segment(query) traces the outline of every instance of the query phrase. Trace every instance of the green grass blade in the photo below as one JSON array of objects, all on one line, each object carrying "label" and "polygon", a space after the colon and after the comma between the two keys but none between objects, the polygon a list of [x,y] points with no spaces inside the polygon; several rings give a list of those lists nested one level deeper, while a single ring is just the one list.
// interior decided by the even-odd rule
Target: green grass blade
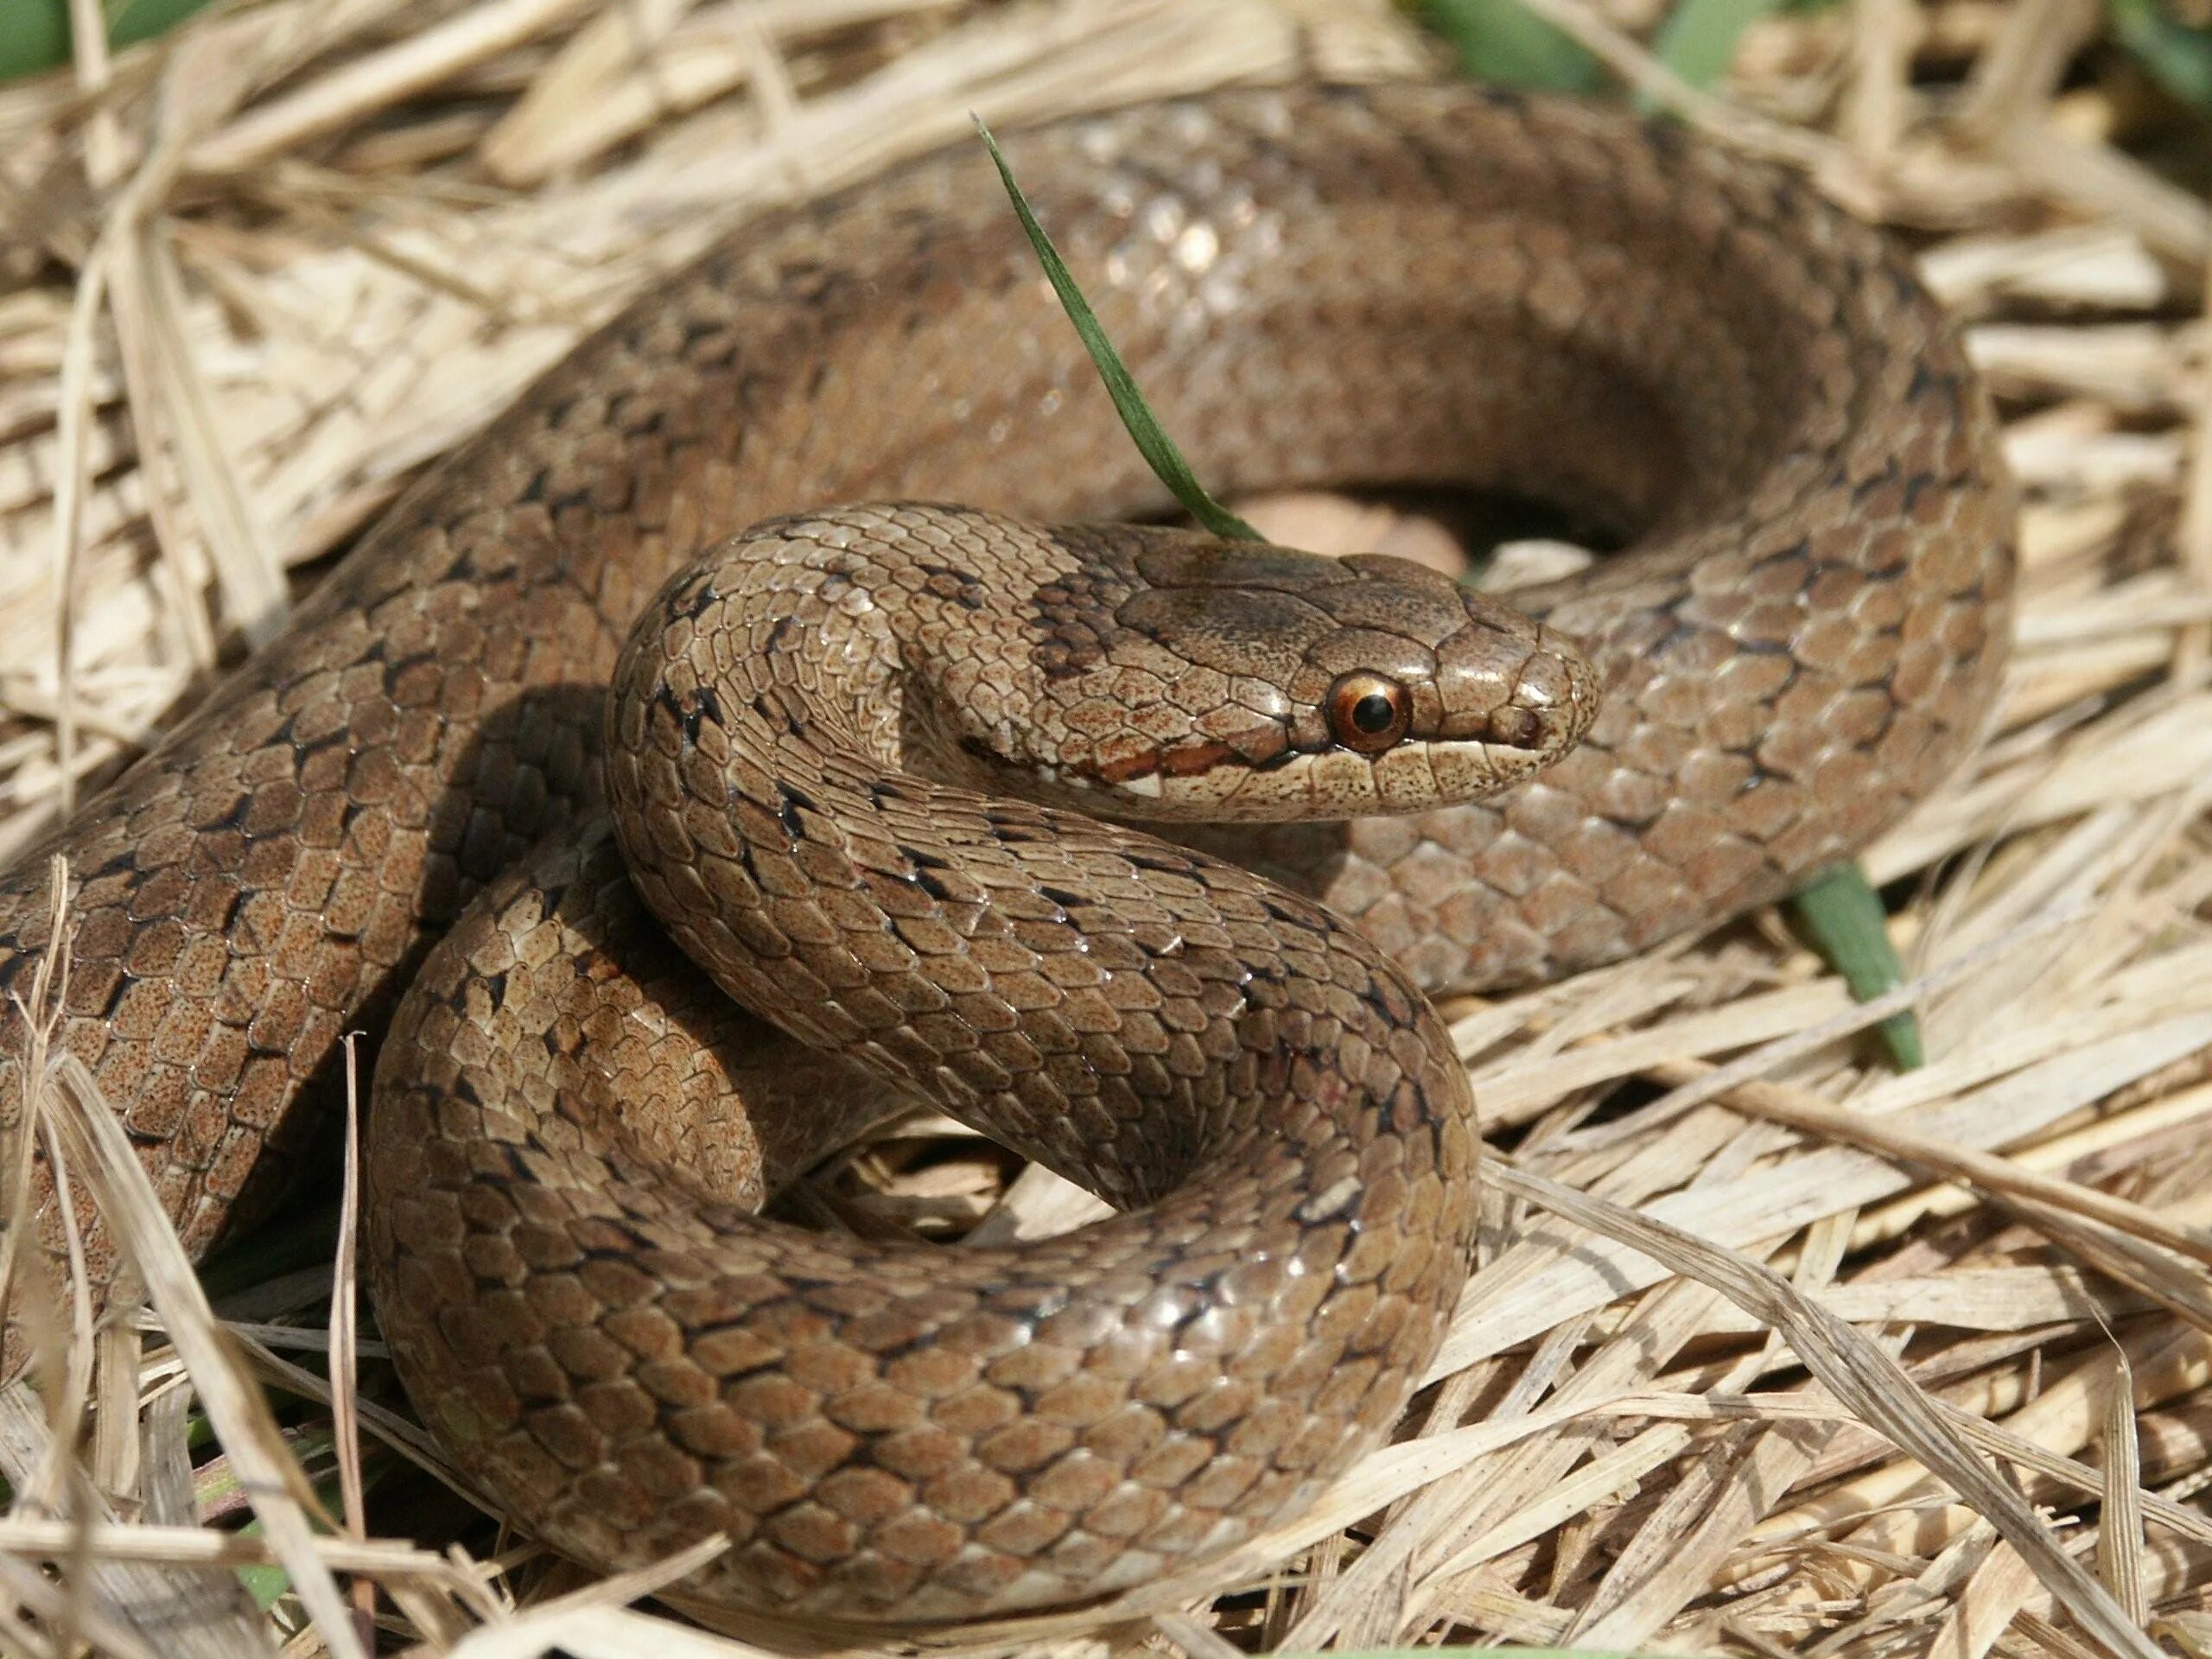
[{"label": "green grass blade", "polygon": [[[261,1612],[267,1613],[292,1587],[288,1570],[273,1563],[239,1566],[232,1568],[237,1579]],[[256,1537],[261,1533],[258,1521],[248,1522],[239,1529],[245,1535]]]},{"label": "green grass blade", "polygon": [[1680,0],[1658,29],[1651,45],[1656,58],[1694,86],[1709,87],[1724,76],[1732,65],[1743,32],[1753,22],[1779,8],[1782,0]]},{"label": "green grass blade", "polygon": [[[0,0],[0,81],[55,68],[70,61],[72,54],[67,0]],[[108,5],[110,45],[119,48],[155,36],[208,4],[210,0],[123,0],[123,3]]]},{"label": "green grass blade", "polygon": [[[1859,864],[1840,867],[1815,880],[1788,901],[1791,915],[1815,947],[1844,980],[1855,998],[1863,1002],[1894,989],[1905,982],[1903,966],[1890,940],[1884,910]],[[1916,1016],[1909,1010],[1883,1021],[1877,1029],[1894,1064],[1902,1071],[1916,1070],[1926,1062]]]},{"label": "green grass blade", "polygon": [[0,79],[10,79],[50,69],[69,60],[71,38],[66,0],[0,0]]},{"label": "green grass blade", "polygon": [[2212,29],[2181,22],[2153,0],[2110,0],[2107,8],[2114,38],[2171,95],[2200,109],[2212,110]]},{"label": "green grass blade", "polygon": [[1200,524],[1215,535],[1229,539],[1263,540],[1257,531],[1214,500],[1198,482],[1184,455],[1161,428],[1055,247],[1033,213],[998,144],[980,118],[971,118],[990,155],[1024,230],[1055,292],[1089,353],[1127,430],[1154,473]]},{"label": "green grass blade", "polygon": [[[232,1570],[261,1611],[267,1612],[293,1587],[289,1571],[282,1565],[269,1563],[238,1566]],[[215,1471],[202,1469],[195,1481],[194,1503],[202,1509],[246,1507],[242,1489],[226,1462]],[[325,1425],[285,1433],[293,1457],[305,1468],[312,1462],[327,1461],[335,1452],[335,1430]],[[337,1476],[334,1469],[312,1480],[315,1491],[329,1508],[339,1504]],[[265,1537],[264,1524],[257,1518],[248,1518],[238,1530],[245,1536]]]},{"label": "green grass blade", "polygon": [[1421,22],[1453,45],[1460,72],[1469,78],[1502,85],[1566,92],[1589,92],[1599,89],[1605,81],[1602,66],[1587,50],[1560,30],[1511,0],[1419,0],[1414,12]]}]

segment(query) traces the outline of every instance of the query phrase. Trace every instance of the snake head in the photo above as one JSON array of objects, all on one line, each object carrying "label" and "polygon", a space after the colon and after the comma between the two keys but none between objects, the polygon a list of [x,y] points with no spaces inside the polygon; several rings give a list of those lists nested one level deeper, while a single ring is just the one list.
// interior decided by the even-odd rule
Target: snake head
[{"label": "snake head", "polygon": [[1042,675],[1039,730],[1015,734],[1002,727],[984,747],[995,766],[1029,770],[1034,791],[1120,817],[1163,820],[1283,820],[1410,812],[1484,798],[1551,765],[1579,741],[1599,708],[1599,674],[1573,641],[1496,600],[1414,563],[1376,554],[1339,559],[1172,531],[1077,528],[1052,532],[1071,568],[1037,590],[1032,659]]}]

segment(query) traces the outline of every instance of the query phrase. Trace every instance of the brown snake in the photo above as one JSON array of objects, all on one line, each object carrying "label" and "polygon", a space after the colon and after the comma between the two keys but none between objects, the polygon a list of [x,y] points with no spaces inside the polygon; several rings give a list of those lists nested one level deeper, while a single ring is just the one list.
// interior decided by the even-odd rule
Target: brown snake
[{"label": "brown snake", "polygon": [[[758,1608],[862,1618],[951,1618],[1094,1594],[1217,1554],[1294,1510],[1392,1427],[1435,1348],[1468,1268],[1478,1152],[1463,1069],[1421,990],[1522,982],[1611,959],[1777,896],[1895,821],[1974,740],[2003,656],[2012,577],[2010,502],[1985,404],[1955,340],[1896,251],[1788,176],[1604,109],[1410,86],[1232,92],[1033,131],[1014,156],[1141,383],[1218,490],[1362,481],[1510,488],[1567,504],[1630,545],[1581,579],[1514,596],[1542,626],[1395,560],[1328,562],[1147,529],[1042,529],[968,508],[843,507],[713,542],[767,515],[857,500],[956,500],[1039,520],[1123,517],[1160,503],[971,148],[752,226],[626,313],[389,513],[283,635],[0,890],[0,985],[47,946],[46,854],[65,850],[79,879],[66,1033],[126,1125],[190,1248],[258,1209],[330,1091],[340,1033],[399,1009],[377,1061],[366,1244],[383,1325],[417,1406],[462,1465],[531,1529],[590,1561],[629,1566],[720,1530],[733,1544],[690,1587]],[[950,1249],[802,1230],[755,1216],[764,1192],[896,1091],[923,1097],[1115,1200],[1116,1218],[1020,1249]],[[1389,813],[1152,837],[1083,810],[1128,817]],[[720,983],[784,1031],[768,1033],[683,970],[633,891]],[[4,1100],[19,1100],[23,1033],[9,1028]],[[114,1248],[88,1214],[90,1265],[105,1286]],[[41,1242],[62,1240],[50,1184],[40,1187]]]}]

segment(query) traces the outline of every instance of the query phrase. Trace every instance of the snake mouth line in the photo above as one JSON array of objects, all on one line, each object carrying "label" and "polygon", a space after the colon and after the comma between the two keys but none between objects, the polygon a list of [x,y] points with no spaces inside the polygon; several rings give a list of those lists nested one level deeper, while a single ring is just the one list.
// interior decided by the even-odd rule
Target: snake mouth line
[{"label": "snake mouth line", "polygon": [[1526,775],[1540,763],[1537,757],[1516,746],[1476,740],[1439,741],[1415,740],[1379,755],[1363,755],[1336,744],[1309,750],[1287,747],[1255,760],[1227,743],[1173,751],[1102,766],[1037,765],[1030,769],[1039,784],[1141,802],[1148,809],[1259,821],[1320,815],[1354,816],[1420,810],[1433,804],[1442,788],[1465,794],[1488,792]]}]

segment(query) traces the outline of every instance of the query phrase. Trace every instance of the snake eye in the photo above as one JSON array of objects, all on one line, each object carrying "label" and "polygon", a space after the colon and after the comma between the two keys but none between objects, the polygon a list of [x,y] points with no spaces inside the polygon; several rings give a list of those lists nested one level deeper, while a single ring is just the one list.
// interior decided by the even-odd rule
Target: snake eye
[{"label": "snake eye", "polygon": [[1405,736],[1410,722],[1410,700],[1404,686],[1378,675],[1361,672],[1340,676],[1329,690],[1325,708],[1332,734],[1341,746],[1361,753],[1376,753],[1392,747]]}]

